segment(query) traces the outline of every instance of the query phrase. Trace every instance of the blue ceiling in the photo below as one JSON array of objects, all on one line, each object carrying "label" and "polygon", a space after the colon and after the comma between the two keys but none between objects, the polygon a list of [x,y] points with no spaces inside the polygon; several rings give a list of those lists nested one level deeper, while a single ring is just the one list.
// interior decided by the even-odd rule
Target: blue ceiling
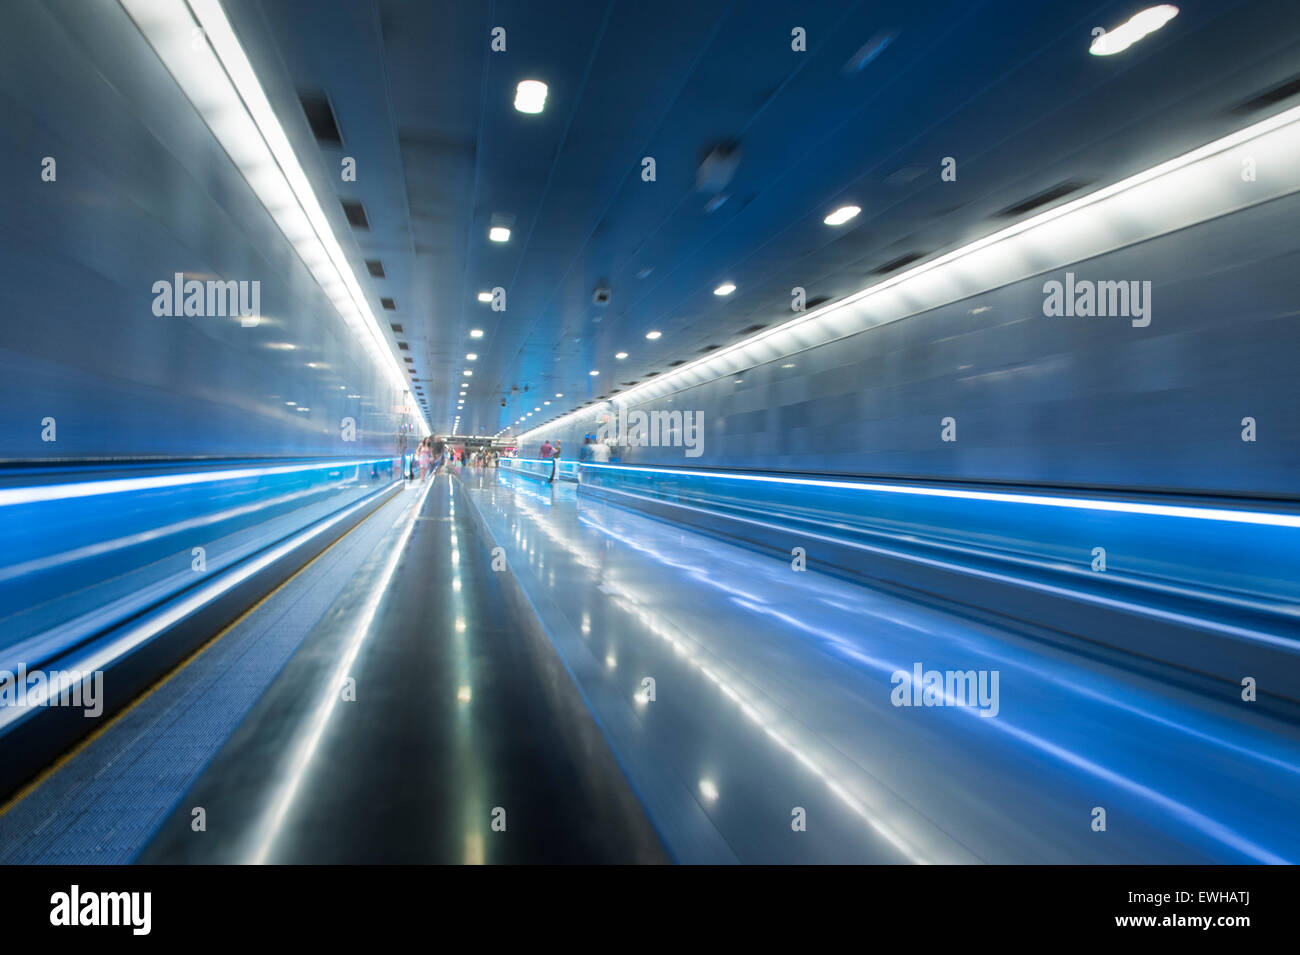
[{"label": "blue ceiling", "polygon": [[[461,384],[470,383],[460,433],[492,434],[541,405],[530,426],[744,336],[746,328],[788,319],[792,286],[832,300],[869,284],[900,258],[946,251],[1015,220],[1006,210],[1065,181],[1079,187],[1113,181],[1259,118],[1242,103],[1295,74],[1300,6],[1291,0],[1190,0],[1167,27],[1116,57],[1088,54],[1093,28],[1114,28],[1148,3],[1021,0],[827,3],[816,0],[658,0],[654,3],[514,0],[266,0],[240,24],[266,31],[247,45],[273,51],[298,90],[325,92],[333,106],[344,145],[320,147],[323,164],[356,157],[358,182],[338,182],[338,195],[362,201],[371,227],[353,232],[356,267],[382,318],[397,325],[432,427],[449,432]],[[714,212],[695,181],[700,159],[722,141],[738,144],[739,163]],[[515,85],[536,78],[550,86],[545,112],[530,116],[512,108]],[[822,224],[826,213],[849,202],[864,212],[842,229]],[[494,312],[475,295],[499,285],[507,290],[507,311]],[[487,241],[494,216],[512,221],[508,244]],[[859,50],[892,39],[860,70],[851,66]],[[943,157],[957,159],[957,181],[939,179]],[[612,290],[608,306],[593,305],[592,290],[603,282]],[[488,49],[496,25],[506,30],[506,52]],[[367,276],[362,259],[381,259],[386,278]],[[794,27],[806,29],[807,52],[790,49]],[[642,181],[642,158],[656,159],[657,181]],[[738,286],[726,299],[711,293],[724,280]],[[380,297],[392,297],[396,310],[380,310]]]}]

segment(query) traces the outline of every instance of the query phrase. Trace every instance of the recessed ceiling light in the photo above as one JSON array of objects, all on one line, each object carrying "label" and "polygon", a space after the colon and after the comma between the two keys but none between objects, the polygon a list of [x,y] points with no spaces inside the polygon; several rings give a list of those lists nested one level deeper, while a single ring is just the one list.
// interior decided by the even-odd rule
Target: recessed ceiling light
[{"label": "recessed ceiling light", "polygon": [[517,85],[514,106],[518,111],[531,114],[537,114],[543,112],[548,90],[547,85],[543,82],[535,80],[524,80]]},{"label": "recessed ceiling light", "polygon": [[540,411],[541,409],[540,405],[539,407],[535,407],[534,411]]},{"label": "recessed ceiling light", "polygon": [[618,360],[625,360],[628,356],[628,352],[619,352],[614,356]]},{"label": "recessed ceiling light", "polygon": [[286,405],[291,407],[296,406],[296,402],[292,401],[286,401],[285,403]]},{"label": "recessed ceiling light", "polygon": [[652,330],[645,335],[645,338],[649,340],[656,340],[660,338],[662,334],[661,332],[656,330]]},{"label": "recessed ceiling light", "polygon": [[793,368],[797,366],[793,363],[786,363],[781,366],[783,368]]},{"label": "recessed ceiling light", "polygon": [[597,376],[601,373],[597,370],[591,370],[589,373],[590,376]]},{"label": "recessed ceiling light", "polygon": [[1146,36],[1162,27],[1179,13],[1178,7],[1170,4],[1162,4],[1141,11],[1120,26],[1095,38],[1090,46],[1089,53],[1099,56],[1107,56],[1122,52]]},{"label": "recessed ceiling light", "polygon": [[484,331],[481,329],[472,329],[470,332],[470,337],[476,339],[482,338],[484,335]]},{"label": "recessed ceiling light", "polygon": [[297,347],[290,343],[269,343],[266,347],[275,350],[293,350]]},{"label": "recessed ceiling light", "polygon": [[503,243],[509,240],[511,232],[509,228],[502,226],[494,226],[489,229],[489,239],[494,242]]},{"label": "recessed ceiling light", "polygon": [[482,303],[491,303],[493,296],[490,291],[482,291],[477,294],[477,300]]},{"label": "recessed ceiling light", "polygon": [[466,360],[471,361],[475,361],[478,357],[476,353],[471,352],[466,354]]},{"label": "recessed ceiling light", "polygon": [[462,372],[464,377],[472,377],[473,373],[472,370],[467,369]]},{"label": "recessed ceiling light", "polygon": [[727,282],[719,286],[714,290],[714,294],[720,296],[725,296],[735,292],[736,287],[733,283]]},{"label": "recessed ceiling light", "polygon": [[555,396],[557,398],[561,398],[563,397],[563,393],[556,393]]},{"label": "recessed ceiling light", "polygon": [[848,205],[839,208],[825,217],[823,221],[826,225],[836,226],[844,224],[857,216],[861,211],[860,207],[852,205]]}]

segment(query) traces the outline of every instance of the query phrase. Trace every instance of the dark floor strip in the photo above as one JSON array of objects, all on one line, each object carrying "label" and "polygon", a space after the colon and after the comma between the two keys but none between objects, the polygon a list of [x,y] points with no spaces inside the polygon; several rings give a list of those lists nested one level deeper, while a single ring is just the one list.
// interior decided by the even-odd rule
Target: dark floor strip
[{"label": "dark floor strip", "polygon": [[[341,862],[554,863],[667,861],[664,851],[565,669],[534,620],[523,616],[508,596],[459,483],[440,476],[416,518],[379,544],[390,560],[353,579],[330,615],[317,627],[140,857],[143,862],[216,862],[337,863]],[[194,809],[203,808],[207,831],[194,831]]]}]

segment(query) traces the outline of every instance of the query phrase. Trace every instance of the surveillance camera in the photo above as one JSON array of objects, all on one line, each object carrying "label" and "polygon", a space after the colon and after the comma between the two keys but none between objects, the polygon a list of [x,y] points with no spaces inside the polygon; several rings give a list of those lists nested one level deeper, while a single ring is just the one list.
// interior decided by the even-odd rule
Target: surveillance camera
[{"label": "surveillance camera", "polygon": [[603,284],[597,286],[593,291],[593,303],[598,306],[607,306],[611,298],[611,291],[609,287]]}]

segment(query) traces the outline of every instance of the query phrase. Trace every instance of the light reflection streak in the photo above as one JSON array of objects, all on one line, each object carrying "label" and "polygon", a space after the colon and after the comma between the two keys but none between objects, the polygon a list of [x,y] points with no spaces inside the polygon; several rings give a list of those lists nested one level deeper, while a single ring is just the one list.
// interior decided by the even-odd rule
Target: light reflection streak
[{"label": "light reflection streak", "polygon": [[[634,617],[651,633],[668,643],[678,656],[693,667],[731,701],[774,742],[827,787],[828,791],[910,862],[926,865],[932,861],[922,849],[900,831],[896,825],[884,819],[882,813],[869,807],[837,780],[834,775],[806,753],[808,746],[802,739],[792,739],[780,731],[737,689],[735,684],[698,659],[688,642],[661,625],[651,602],[637,596],[634,589],[624,586],[619,593],[610,593],[610,599],[625,612]],[[532,512],[526,504],[518,502],[521,510],[536,522],[536,526],[547,538],[572,556],[580,557],[580,551]]]},{"label": "light reflection streak", "polygon": [[398,541],[389,550],[389,556],[383,570],[375,582],[358,614],[346,647],[329,679],[323,686],[322,696],[315,711],[307,722],[305,735],[293,748],[285,770],[278,776],[279,784],[267,807],[255,837],[256,845],[248,861],[253,864],[265,864],[271,855],[285,819],[310,768],[327,726],[340,700],[343,684],[371,631],[373,622],[398,566],[433,483],[426,484],[408,513]]},{"label": "light reflection streak", "polygon": [[[981,726],[1005,732],[1057,760],[1130,792],[1213,839],[1259,862],[1270,864],[1291,864],[1287,860],[1254,842],[1227,826],[1152,788],[1016,725],[1002,715],[996,719],[980,721]],[[805,632],[835,646],[838,650],[887,676],[909,668],[897,663],[869,657],[840,635],[809,624],[797,617],[768,606],[732,597],[733,601],[747,610],[769,616],[792,628]],[[1173,724],[1177,728],[1270,763],[1279,765],[1294,774],[1297,767],[1240,748],[1228,742]],[[593,520],[581,516],[582,522],[626,544],[654,556],[658,553],[655,548],[638,544]],[[942,692],[947,707],[971,717],[979,717],[979,709],[959,705],[944,688]],[[1170,722],[1138,710],[1144,716],[1167,724]],[[706,583],[725,591],[723,584],[706,579]],[[1073,689],[1080,689],[1068,681],[1058,681]],[[1037,675],[1048,676],[1039,669]],[[768,733],[783,744],[779,737]],[[709,670],[701,668],[711,678]]]}]

